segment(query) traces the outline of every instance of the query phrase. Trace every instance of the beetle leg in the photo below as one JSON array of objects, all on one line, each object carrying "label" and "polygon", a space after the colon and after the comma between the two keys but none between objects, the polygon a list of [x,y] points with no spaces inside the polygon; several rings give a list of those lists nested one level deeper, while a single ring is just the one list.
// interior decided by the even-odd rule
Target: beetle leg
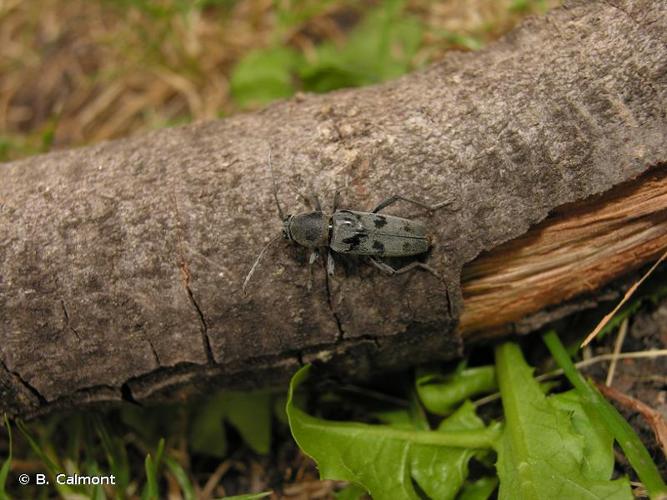
[{"label": "beetle leg", "polygon": [[422,262],[416,261],[398,269],[396,269],[384,262],[378,260],[374,258],[370,258],[371,263],[380,270],[391,276],[405,273],[418,268],[425,270],[432,274],[439,279],[442,280],[442,278],[435,269]]},{"label": "beetle leg", "polygon": [[425,209],[432,211],[451,205],[454,203],[450,200],[446,200],[433,205],[431,205],[412,199],[399,195],[393,195],[383,201],[374,208],[371,213],[377,213],[387,207],[399,201],[404,201],[418,206]]},{"label": "beetle leg", "polygon": [[334,212],[337,210],[340,203],[340,190],[337,189],[335,192],[333,202],[333,207],[332,211]]},{"label": "beetle leg", "polygon": [[308,292],[312,289],[313,277],[313,266],[317,259],[319,255],[318,251],[319,250],[315,249],[311,252],[309,259],[309,277],[307,287]]},{"label": "beetle leg", "polygon": [[396,269],[383,262],[371,257],[370,260],[372,264],[382,271],[390,275],[391,276],[404,273],[417,268],[420,268],[430,273],[443,282],[445,286],[445,292],[447,300],[447,305],[450,316],[454,315],[452,303],[449,292],[449,285],[446,279],[442,276],[433,268],[421,262],[413,262],[403,267]]},{"label": "beetle leg", "polygon": [[334,276],[335,262],[333,258],[332,252],[329,251],[327,254],[327,272],[328,276],[332,277]]},{"label": "beetle leg", "polygon": [[322,212],[322,207],[319,198],[316,194],[312,194],[309,198],[310,198],[312,204],[317,212]]}]

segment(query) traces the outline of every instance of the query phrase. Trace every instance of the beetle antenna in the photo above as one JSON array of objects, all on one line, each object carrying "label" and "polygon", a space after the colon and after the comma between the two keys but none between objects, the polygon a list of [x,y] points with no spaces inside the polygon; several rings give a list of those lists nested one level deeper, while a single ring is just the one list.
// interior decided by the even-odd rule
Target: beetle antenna
[{"label": "beetle antenna", "polygon": [[284,220],[284,213],[278,199],[277,192],[277,186],[275,178],[275,174],[272,165],[272,150],[270,146],[269,147],[268,158],[268,162],[272,181],[273,189],[273,195],[278,209],[279,215],[281,220]]},{"label": "beetle antenna", "polygon": [[271,245],[277,241],[282,238],[282,235],[278,235],[273,238],[267,243],[265,245],[260,252],[247,275],[243,283],[242,288],[243,293],[245,296],[247,286],[251,278],[255,272],[257,268],[259,263],[266,251]]}]

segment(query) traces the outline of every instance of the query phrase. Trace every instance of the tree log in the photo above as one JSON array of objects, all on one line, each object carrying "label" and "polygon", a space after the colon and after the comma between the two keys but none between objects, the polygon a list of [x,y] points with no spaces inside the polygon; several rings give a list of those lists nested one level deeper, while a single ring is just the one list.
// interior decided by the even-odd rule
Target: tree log
[{"label": "tree log", "polygon": [[[464,267],[462,276],[465,307],[460,319],[459,330],[467,340],[535,329],[539,326],[535,320],[542,324],[573,311],[568,306],[559,313],[545,315],[545,309],[586,293],[594,292],[616,278],[641,266],[667,249],[667,167],[652,170],[634,180],[624,183],[601,195],[555,209],[548,219],[533,227],[526,233],[480,256]],[[540,310],[541,318],[529,318]]]},{"label": "tree log", "polygon": [[[127,400],[142,402],[176,395],[181,388],[281,385],[302,362],[317,361],[356,375],[433,359],[459,356],[463,338],[475,338],[602,284],[651,258],[664,242],[664,165],[667,161],[667,8],[664,2],[638,1],[574,1],[540,19],[531,19],[495,44],[477,53],[453,53],[440,63],[390,83],[318,96],[302,95],[259,112],[64,152],[53,153],[3,165],[0,192],[0,411],[28,416],[63,407]],[[270,247],[245,297],[240,285],[263,245],[280,231],[267,155],[270,147],[277,184],[276,196],[289,213],[305,210],[298,192],[315,193],[328,200],[342,187],[344,207],[362,210],[391,195],[401,194],[433,203],[446,199],[453,205],[430,214],[402,204],[387,211],[421,219],[432,229],[434,246],[426,261],[443,275],[444,281],[422,271],[389,278],[361,261],[339,259],[333,279],[316,265],[310,290],[307,252],[282,241]],[[464,272],[465,309],[460,283]]]}]

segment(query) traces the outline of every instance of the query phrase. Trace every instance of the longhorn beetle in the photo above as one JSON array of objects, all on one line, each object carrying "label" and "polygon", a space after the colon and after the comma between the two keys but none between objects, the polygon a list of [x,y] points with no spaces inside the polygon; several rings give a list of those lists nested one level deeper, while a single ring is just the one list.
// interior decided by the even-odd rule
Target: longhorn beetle
[{"label": "longhorn beetle", "polygon": [[269,160],[274,190],[274,197],[283,225],[282,233],[268,242],[261,251],[245,279],[242,288],[244,292],[262,257],[269,246],[281,238],[285,239],[312,250],[309,260],[311,268],[317,258],[319,249],[327,249],[327,273],[332,277],[334,270],[334,262],[332,254],[366,256],[375,267],[390,275],[401,274],[417,268],[423,269],[442,279],[434,269],[422,262],[416,261],[397,269],[380,260],[385,257],[405,257],[422,255],[431,248],[431,238],[426,226],[422,223],[409,219],[391,215],[379,214],[380,211],[399,201],[407,202],[431,211],[445,207],[451,204],[449,200],[431,205],[399,195],[394,195],[379,203],[371,212],[367,212],[339,209],[339,191],[335,195],[332,213],[324,213],[317,197],[313,196],[313,210],[292,215],[285,216],[278,200],[274,174],[271,164],[271,153],[269,149]]}]

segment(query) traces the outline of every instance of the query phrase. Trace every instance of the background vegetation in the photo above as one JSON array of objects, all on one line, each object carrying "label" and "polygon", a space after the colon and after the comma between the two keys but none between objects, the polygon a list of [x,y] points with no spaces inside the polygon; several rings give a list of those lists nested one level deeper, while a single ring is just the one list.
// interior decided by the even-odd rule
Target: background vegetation
[{"label": "background vegetation", "polygon": [[139,131],[225,116],[262,105],[271,100],[288,97],[298,91],[326,92],[337,88],[368,84],[394,77],[442,58],[448,49],[476,50],[510,29],[525,15],[545,12],[557,0],[385,0],[1,0],[0,9],[0,161],[54,149],[125,136]]},{"label": "background vegetation", "polygon": [[[327,92],[338,88],[371,84],[401,75],[443,58],[448,50],[478,50],[507,31],[528,14],[540,15],[559,2],[555,0],[377,0],[66,0],[0,0],[0,162],[46,151],[92,143],[157,128],[228,116],[301,92]],[[359,490],[338,481],[319,481],[313,462],[294,444],[285,413],[286,393],[226,393],[202,400],[158,408],[123,407],[101,412],[76,412],[25,423],[7,421],[0,435],[0,497],[31,498],[164,498],[208,498],[270,490],[275,498],[359,498]],[[436,407],[428,390],[418,385],[426,380],[456,382],[465,367],[437,366],[396,374],[376,387],[318,387],[309,394],[320,396],[309,408],[319,415],[427,428],[452,412],[460,400],[440,401],[442,393],[436,391]],[[118,487],[18,487],[17,475],[55,472],[116,474]],[[491,494],[497,482],[484,482],[493,466],[488,451],[466,454],[477,459],[478,490]],[[468,360],[473,366],[487,366],[481,392],[497,390],[487,377],[495,354],[481,348]],[[481,425],[465,404],[455,418]],[[498,402],[485,406],[489,418],[499,418]],[[293,431],[297,410],[297,399],[291,400]],[[479,388],[463,392],[467,398],[480,392]],[[642,310],[636,302],[632,313]]]}]

